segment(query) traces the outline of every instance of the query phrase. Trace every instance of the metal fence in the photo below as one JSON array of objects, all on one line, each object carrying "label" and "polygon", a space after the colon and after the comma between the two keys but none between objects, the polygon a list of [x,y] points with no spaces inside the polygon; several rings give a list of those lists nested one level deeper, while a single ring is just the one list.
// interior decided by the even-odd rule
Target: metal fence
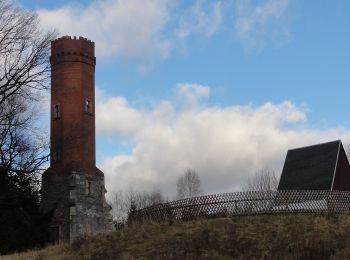
[{"label": "metal fence", "polygon": [[199,218],[211,218],[227,216],[253,215],[266,214],[295,213],[328,213],[345,214],[350,213],[350,192],[346,191],[335,191],[313,190],[302,191],[298,190],[290,191],[254,191],[227,193],[203,196],[184,199],[151,206],[137,211],[130,215],[129,221],[135,222],[156,221],[189,220]]}]

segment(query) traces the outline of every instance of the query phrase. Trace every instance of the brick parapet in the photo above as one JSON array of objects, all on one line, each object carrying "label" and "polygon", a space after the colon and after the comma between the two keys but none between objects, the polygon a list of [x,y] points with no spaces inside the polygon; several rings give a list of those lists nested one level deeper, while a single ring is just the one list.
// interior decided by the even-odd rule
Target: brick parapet
[{"label": "brick parapet", "polygon": [[94,42],[83,37],[78,37],[64,36],[51,42],[51,54],[50,61],[52,66],[62,62],[70,61],[83,62],[95,67],[96,61],[95,54],[94,50],[95,46]]},{"label": "brick parapet", "polygon": [[83,53],[71,52],[60,52],[62,53],[57,53],[53,56],[54,55],[51,55],[50,60],[52,66],[64,62],[81,62],[94,66],[96,65],[96,58],[89,56]]}]

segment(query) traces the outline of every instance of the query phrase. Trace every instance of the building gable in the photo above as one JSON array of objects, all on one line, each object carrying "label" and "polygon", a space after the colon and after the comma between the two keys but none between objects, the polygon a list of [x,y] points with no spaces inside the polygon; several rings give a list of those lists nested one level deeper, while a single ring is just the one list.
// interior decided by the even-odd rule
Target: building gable
[{"label": "building gable", "polygon": [[281,190],[331,190],[335,189],[340,190],[350,190],[350,166],[341,142],[341,140],[330,142],[306,147],[290,150],[288,151],[282,173],[278,189]]},{"label": "building gable", "polygon": [[335,178],[334,178],[332,190],[346,191],[350,191],[350,165],[344,149],[342,144],[341,143],[338,158],[336,171]]}]

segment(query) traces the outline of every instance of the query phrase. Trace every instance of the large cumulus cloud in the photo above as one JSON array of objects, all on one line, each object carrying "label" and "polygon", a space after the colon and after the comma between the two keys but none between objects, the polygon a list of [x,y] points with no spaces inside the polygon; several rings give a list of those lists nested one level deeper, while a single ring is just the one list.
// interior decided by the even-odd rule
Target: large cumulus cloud
[{"label": "large cumulus cloud", "polygon": [[307,116],[303,109],[288,101],[277,104],[267,102],[258,106],[247,105],[215,106],[206,105],[205,99],[209,98],[209,87],[191,83],[177,85],[174,99],[160,101],[152,107],[147,109],[136,108],[129,104],[125,98],[121,97],[100,98],[97,107],[97,126],[99,135],[107,135],[132,140],[133,147],[131,153],[105,157],[100,166],[106,174],[106,181],[107,189],[111,192],[122,189],[149,190],[158,188],[170,198],[175,195],[177,178],[188,168],[196,169],[202,181],[205,193],[224,192],[238,190],[247,179],[249,175],[260,169],[267,167],[278,170],[282,168],[287,149],[341,138],[347,143],[350,139],[350,133],[348,129],[338,128],[319,130],[307,127]]}]

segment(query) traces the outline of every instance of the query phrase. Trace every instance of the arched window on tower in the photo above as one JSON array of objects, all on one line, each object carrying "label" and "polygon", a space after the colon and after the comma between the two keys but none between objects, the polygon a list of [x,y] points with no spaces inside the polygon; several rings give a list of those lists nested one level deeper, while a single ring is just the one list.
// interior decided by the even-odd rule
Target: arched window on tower
[{"label": "arched window on tower", "polygon": [[85,109],[84,109],[86,113],[91,114],[93,114],[93,103],[91,99],[85,99]]},{"label": "arched window on tower", "polygon": [[53,107],[53,119],[60,119],[61,117],[61,111],[60,104],[55,104]]}]

